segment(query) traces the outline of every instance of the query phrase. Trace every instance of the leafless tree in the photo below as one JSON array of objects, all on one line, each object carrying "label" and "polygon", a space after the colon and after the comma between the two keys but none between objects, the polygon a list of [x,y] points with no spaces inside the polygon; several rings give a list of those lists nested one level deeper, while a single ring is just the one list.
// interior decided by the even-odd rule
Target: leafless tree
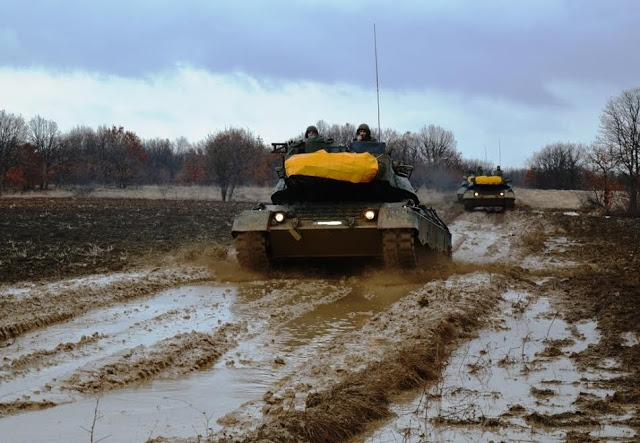
[{"label": "leafless tree", "polygon": [[427,187],[442,189],[453,186],[457,182],[459,166],[461,162],[461,156],[456,148],[457,144],[453,132],[436,125],[431,124],[423,126],[417,136],[420,143],[420,152],[423,165],[425,178],[424,182]]},{"label": "leafless tree", "polygon": [[346,123],[342,125],[334,124],[330,126],[326,129],[325,136],[334,140],[334,142],[340,145],[345,146],[349,144],[353,139],[355,135],[356,127],[350,123]]},{"label": "leafless tree", "polygon": [[436,125],[430,124],[430,125],[422,127],[418,135],[421,144],[420,151],[423,159],[427,165],[431,167],[448,168],[458,165],[461,159],[460,154],[456,149],[457,143],[452,132]]},{"label": "leafless tree", "polygon": [[8,113],[0,109],[0,195],[4,190],[4,176],[9,169],[14,156],[18,149],[26,140],[26,125],[24,119],[20,116]]},{"label": "leafless tree", "polygon": [[585,148],[582,144],[568,143],[553,143],[536,152],[528,162],[530,167],[536,171],[536,187],[543,189],[578,189],[579,181],[582,170],[582,164]]},{"label": "leafless tree", "polygon": [[178,137],[173,143],[173,145],[177,154],[183,154],[193,147],[192,145],[186,137],[182,136],[183,137]]},{"label": "leafless tree", "polygon": [[220,189],[222,201],[231,200],[236,187],[249,177],[253,169],[257,167],[256,160],[263,157],[259,154],[266,149],[260,138],[256,137],[250,132],[244,129],[231,128],[208,136],[204,143],[204,148],[209,160],[210,174],[213,181]]},{"label": "leafless tree", "polygon": [[148,158],[146,165],[146,180],[151,183],[162,184],[173,182],[179,169],[178,158],[171,141],[167,139],[153,139],[143,141],[143,146]]},{"label": "leafless tree", "polygon": [[593,194],[590,202],[604,209],[605,215],[609,215],[612,209],[613,203],[612,195],[617,183],[615,172],[618,165],[618,160],[610,146],[602,145],[595,143],[587,150],[586,157],[586,181]]},{"label": "leafless tree", "polygon": [[64,146],[60,141],[60,134],[57,123],[37,115],[28,122],[28,137],[30,142],[34,145],[36,150],[42,156],[42,174],[41,189],[48,189],[49,183],[49,177],[52,167],[61,157]]},{"label": "leafless tree", "polygon": [[84,126],[78,126],[62,136],[62,141],[65,145],[65,164],[62,169],[63,173],[70,175],[68,179],[75,185],[94,185],[103,178],[101,162],[103,158],[100,154],[100,139],[98,134],[94,129]]},{"label": "leafless tree", "polygon": [[619,165],[624,179],[623,183],[629,196],[629,205],[628,210],[630,214],[636,215],[640,214],[640,88],[634,88],[623,92],[620,96],[610,99],[605,108],[600,118],[601,123],[598,141],[610,149]]}]

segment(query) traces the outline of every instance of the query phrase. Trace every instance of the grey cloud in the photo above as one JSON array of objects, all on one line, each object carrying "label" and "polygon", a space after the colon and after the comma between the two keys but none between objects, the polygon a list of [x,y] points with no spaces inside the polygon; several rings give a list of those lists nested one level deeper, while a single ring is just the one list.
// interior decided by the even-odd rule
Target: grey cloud
[{"label": "grey cloud", "polygon": [[563,106],[545,87],[551,80],[600,81],[633,85],[640,68],[640,57],[620,56],[637,52],[637,18],[640,13],[640,3],[623,0],[618,2],[566,1],[549,16],[528,13],[534,3],[503,15],[495,2],[490,10],[464,1],[458,11],[392,8],[381,3],[341,10],[333,4],[286,2],[244,2],[234,7],[208,2],[12,2],[0,19],[0,40],[3,44],[2,57],[4,65],[84,69],[125,76],[142,76],[183,62],[215,72],[243,71],[258,77],[326,82],[347,82],[375,87],[372,24],[377,21],[380,84],[386,89],[432,88],[472,95],[487,95],[535,105]]}]

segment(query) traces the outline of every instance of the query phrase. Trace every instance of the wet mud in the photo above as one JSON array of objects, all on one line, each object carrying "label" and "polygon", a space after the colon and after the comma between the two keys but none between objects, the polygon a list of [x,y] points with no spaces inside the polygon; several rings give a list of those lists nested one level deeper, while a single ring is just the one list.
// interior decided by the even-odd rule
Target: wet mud
[{"label": "wet mud", "polygon": [[[155,202],[118,202],[127,212],[99,199],[46,201],[0,200],[2,213],[15,219],[1,227],[12,239],[11,259],[0,262],[4,278],[0,293],[0,433],[13,441],[178,441],[487,441],[491,440],[634,441],[640,429],[640,316],[638,308],[638,221],[531,208],[499,214],[465,213],[451,206],[442,209],[454,238],[453,261],[436,261],[414,271],[386,271],[376,262],[351,266],[319,264],[280,267],[269,274],[252,274],[238,269],[228,234],[230,218],[244,205],[228,206],[219,202],[173,202],[162,210]],[[28,241],[29,219],[51,219],[66,229],[112,225],[118,229],[87,230],[73,249],[86,252],[92,245],[113,244],[107,254],[77,254],[65,265],[34,274],[44,256],[61,246],[51,236]],[[123,225],[132,241],[125,260],[113,260],[112,251],[122,254]],[[155,216],[163,241],[141,231]],[[28,271],[20,260],[24,254],[36,267]]]}]

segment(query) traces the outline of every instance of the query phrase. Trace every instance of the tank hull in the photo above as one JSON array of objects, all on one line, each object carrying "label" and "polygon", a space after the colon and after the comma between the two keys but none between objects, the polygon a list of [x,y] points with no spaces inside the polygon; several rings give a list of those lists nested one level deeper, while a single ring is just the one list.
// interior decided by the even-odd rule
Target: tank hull
[{"label": "tank hull", "polygon": [[[241,264],[258,269],[266,267],[278,259],[296,258],[365,257],[382,258],[389,267],[412,267],[416,265],[416,255],[423,251],[432,251],[451,256],[451,234],[434,210],[408,202],[378,203],[363,203],[351,202],[341,204],[261,205],[252,210],[242,212],[234,221],[231,234],[236,238],[236,247]],[[372,220],[365,217],[366,211],[373,211]],[[282,214],[283,219],[278,221],[275,214]],[[254,240],[247,241],[249,232]],[[246,251],[249,247],[260,251]]]},{"label": "tank hull", "polygon": [[462,201],[466,210],[473,210],[476,208],[483,208],[487,210],[495,209],[506,210],[515,208],[515,194],[510,186],[492,186],[488,185],[484,186],[476,185],[466,189],[462,196]]}]

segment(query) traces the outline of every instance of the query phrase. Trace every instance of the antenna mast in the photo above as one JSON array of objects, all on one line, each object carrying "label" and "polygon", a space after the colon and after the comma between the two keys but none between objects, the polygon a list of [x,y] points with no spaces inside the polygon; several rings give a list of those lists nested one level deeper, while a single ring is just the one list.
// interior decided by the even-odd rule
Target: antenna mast
[{"label": "antenna mast", "polygon": [[380,113],[380,100],[379,87],[378,72],[377,49],[376,27],[375,22],[373,26],[374,34],[374,45],[375,65],[376,79],[377,101],[377,106],[378,128],[378,140],[381,141]]}]

